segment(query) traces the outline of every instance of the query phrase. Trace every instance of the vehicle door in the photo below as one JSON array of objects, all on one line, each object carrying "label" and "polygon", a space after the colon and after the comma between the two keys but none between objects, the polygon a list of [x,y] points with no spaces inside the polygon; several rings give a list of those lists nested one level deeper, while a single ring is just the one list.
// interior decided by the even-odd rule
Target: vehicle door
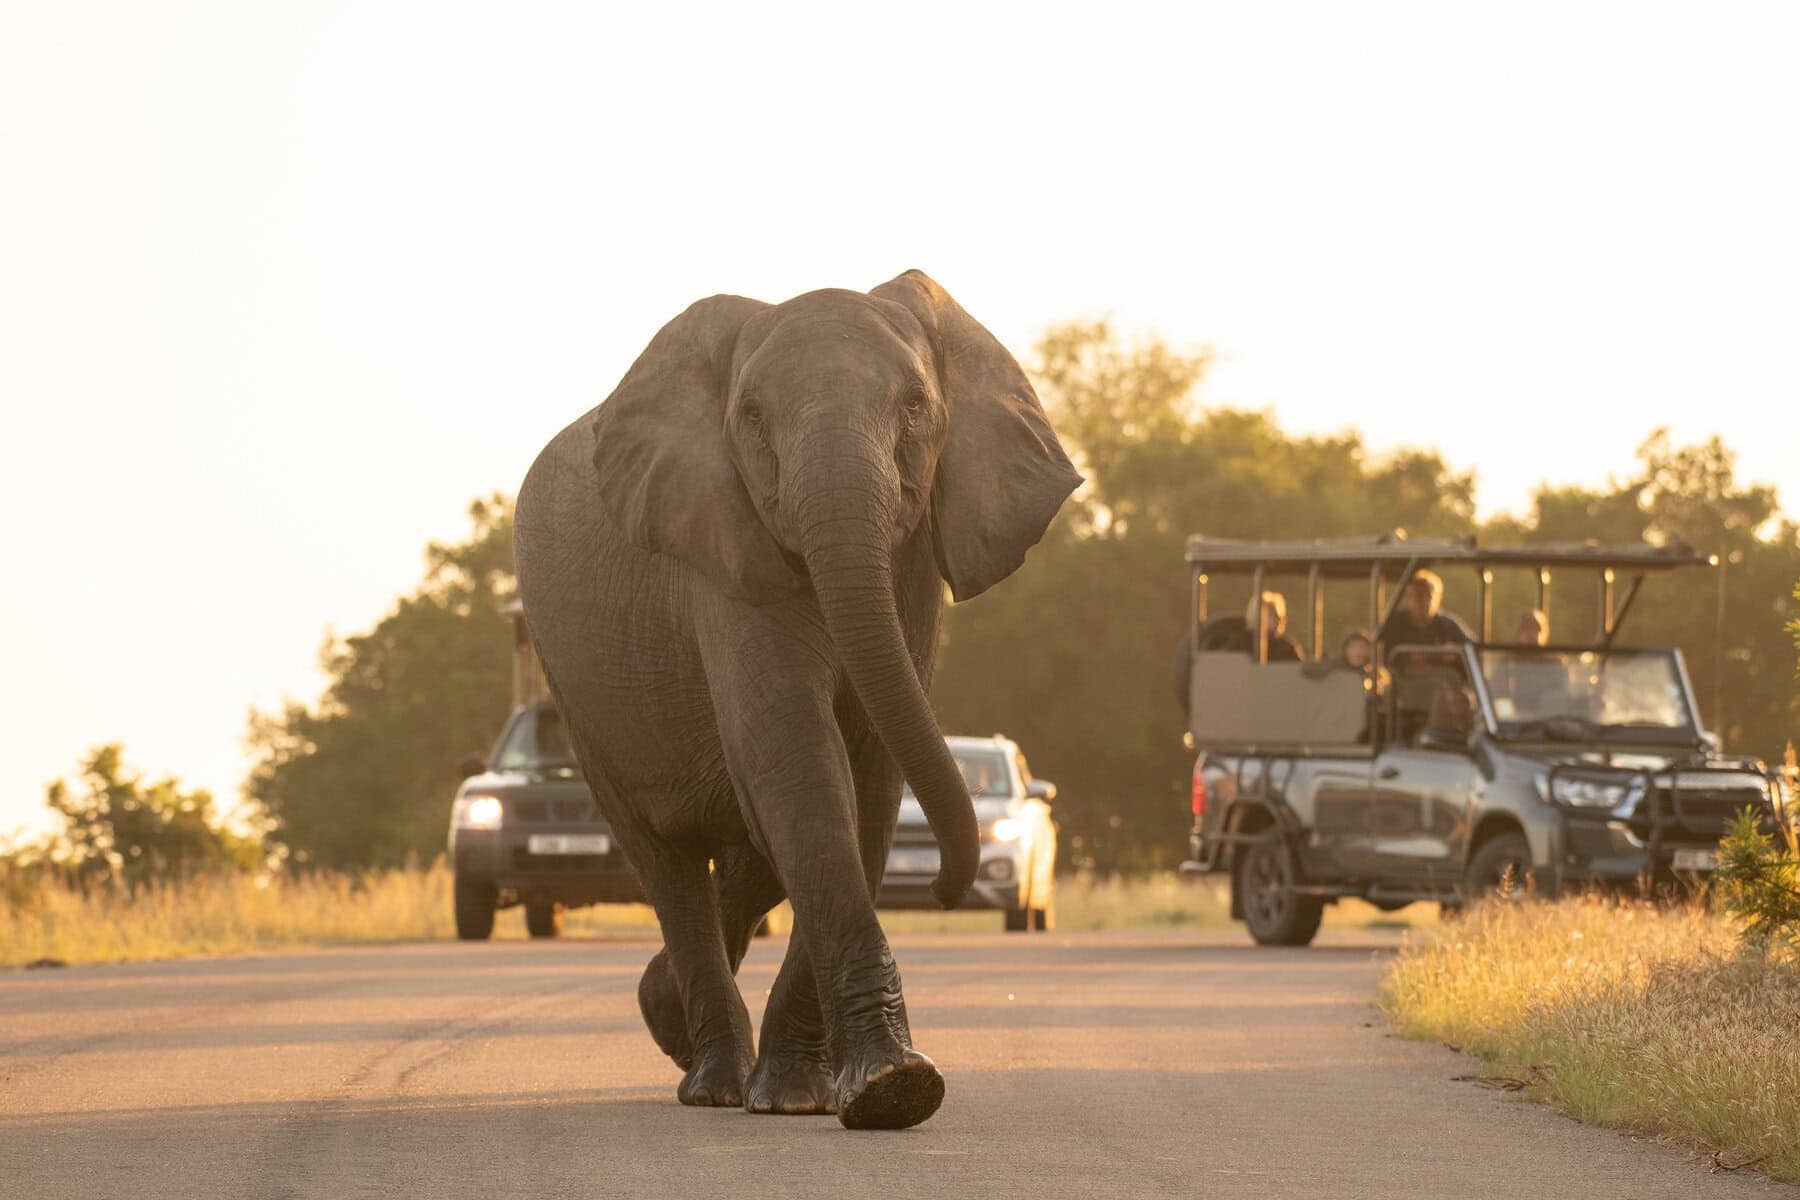
[{"label": "vehicle door", "polygon": [[1482,718],[1466,660],[1460,651],[1418,648],[1391,653],[1387,736],[1374,759],[1368,809],[1368,855],[1376,877],[1399,882],[1452,885],[1460,880],[1474,796],[1482,778],[1472,753],[1472,734]]},{"label": "vehicle door", "polygon": [[1286,797],[1305,832],[1301,854],[1303,870],[1315,880],[1372,879],[1376,860],[1371,830],[1371,759],[1367,757],[1317,757],[1294,761],[1291,782],[1285,789]]}]

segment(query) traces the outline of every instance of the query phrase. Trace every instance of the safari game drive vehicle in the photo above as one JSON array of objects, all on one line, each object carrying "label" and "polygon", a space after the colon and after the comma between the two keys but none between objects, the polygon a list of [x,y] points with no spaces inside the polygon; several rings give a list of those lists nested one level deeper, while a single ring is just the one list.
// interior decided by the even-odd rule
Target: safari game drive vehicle
[{"label": "safari game drive vehicle", "polygon": [[[1249,650],[1195,651],[1189,666],[1189,724],[1194,747],[1192,856],[1183,873],[1224,872],[1232,878],[1231,910],[1260,944],[1303,945],[1313,940],[1325,905],[1356,896],[1390,911],[1420,900],[1455,906],[1494,889],[1515,886],[1549,896],[1577,886],[1642,887],[1712,870],[1727,821],[1748,806],[1774,829],[1781,783],[1758,760],[1722,755],[1715,737],[1704,731],[1680,649],[1620,647],[1615,639],[1647,573],[1713,563],[1685,547],[1554,545],[1488,549],[1469,541],[1412,542],[1397,536],[1330,542],[1249,542],[1193,537],[1188,542],[1195,647],[1203,645],[1210,582],[1216,575],[1246,577],[1253,597],[1277,574],[1304,578],[1311,646],[1302,661],[1270,661],[1267,634],[1256,630]],[[1368,589],[1370,630],[1382,631],[1418,570],[1471,568],[1479,586],[1479,627],[1473,642],[1375,646],[1364,670],[1322,660],[1323,586],[1327,580],[1355,580]],[[1597,633],[1592,643],[1536,646],[1491,641],[1492,584],[1496,567],[1534,570],[1540,610],[1545,608],[1553,569],[1593,571],[1599,582]],[[1633,576],[1621,602],[1615,603],[1615,583],[1623,573]]]},{"label": "safari game drive vehicle", "polygon": [[[981,830],[980,866],[962,909],[1001,909],[1006,930],[1016,933],[1053,928],[1056,831],[1049,808],[1057,789],[1050,781],[1034,779],[1017,744],[998,733],[991,737],[947,737],[946,742],[964,777]],[[937,842],[909,786],[903,794],[897,828],[878,899],[879,908],[938,910],[930,887],[939,867]]]},{"label": "safari game drive vehicle", "polygon": [[514,708],[488,761],[472,755],[464,764],[465,777],[453,801],[448,847],[454,874],[454,914],[459,939],[478,940],[491,936],[496,910],[522,904],[528,931],[533,938],[554,937],[560,930],[560,910],[602,902],[642,902],[643,894],[582,776],[527,635],[520,606],[515,602],[509,610],[515,624]]}]

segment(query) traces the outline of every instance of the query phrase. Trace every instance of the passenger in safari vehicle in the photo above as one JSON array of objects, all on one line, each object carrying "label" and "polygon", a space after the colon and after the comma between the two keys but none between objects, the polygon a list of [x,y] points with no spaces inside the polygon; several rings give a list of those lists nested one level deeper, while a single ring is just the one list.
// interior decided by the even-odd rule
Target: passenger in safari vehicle
[{"label": "passenger in safari vehicle", "polygon": [[1385,648],[1407,645],[1461,644],[1476,641],[1475,636],[1460,618],[1441,609],[1445,585],[1440,576],[1428,569],[1418,569],[1403,590],[1400,604],[1381,628],[1378,640]]}]

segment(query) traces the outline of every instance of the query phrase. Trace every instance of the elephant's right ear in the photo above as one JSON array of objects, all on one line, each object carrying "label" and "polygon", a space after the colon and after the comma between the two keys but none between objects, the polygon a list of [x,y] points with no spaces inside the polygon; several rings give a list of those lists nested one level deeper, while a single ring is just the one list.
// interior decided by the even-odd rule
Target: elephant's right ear
[{"label": "elephant's right ear", "polygon": [[594,459],[602,502],[615,525],[632,545],[676,559],[707,577],[725,592],[756,603],[769,603],[804,586],[759,516],[730,457],[724,436],[724,409],[734,348],[745,321],[770,306],[748,298],[720,295],[697,302],[662,328],[593,417]]}]

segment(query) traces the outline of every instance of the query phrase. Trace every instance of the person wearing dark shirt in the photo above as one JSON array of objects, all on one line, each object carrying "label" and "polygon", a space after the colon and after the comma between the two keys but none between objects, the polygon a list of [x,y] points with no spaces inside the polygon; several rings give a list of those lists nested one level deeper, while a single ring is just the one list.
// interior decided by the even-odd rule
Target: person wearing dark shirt
[{"label": "person wearing dark shirt", "polygon": [[[1212,618],[1201,627],[1198,649],[1203,652],[1245,652],[1253,659],[1257,656],[1256,636],[1251,623],[1260,607],[1253,597],[1244,616],[1232,614]],[[1285,598],[1279,592],[1263,591],[1260,612],[1268,630],[1268,662],[1300,661],[1303,657],[1298,646],[1285,636],[1286,614]],[[1178,642],[1172,661],[1171,681],[1173,693],[1184,710],[1188,708],[1189,682],[1194,646],[1193,634],[1190,630]]]},{"label": "person wearing dark shirt", "polygon": [[1222,651],[1241,650],[1256,658],[1258,651],[1256,627],[1252,624],[1260,615],[1268,645],[1268,662],[1299,661],[1303,657],[1297,645],[1285,636],[1287,614],[1285,598],[1280,592],[1264,591],[1259,600],[1252,598],[1243,617],[1223,617],[1209,623],[1202,631],[1201,651]]},{"label": "person wearing dark shirt", "polygon": [[1440,577],[1433,572],[1421,569],[1416,571],[1403,592],[1400,606],[1382,627],[1379,637],[1385,655],[1397,646],[1455,644],[1475,641],[1473,634],[1459,618],[1441,610],[1444,586]]}]

